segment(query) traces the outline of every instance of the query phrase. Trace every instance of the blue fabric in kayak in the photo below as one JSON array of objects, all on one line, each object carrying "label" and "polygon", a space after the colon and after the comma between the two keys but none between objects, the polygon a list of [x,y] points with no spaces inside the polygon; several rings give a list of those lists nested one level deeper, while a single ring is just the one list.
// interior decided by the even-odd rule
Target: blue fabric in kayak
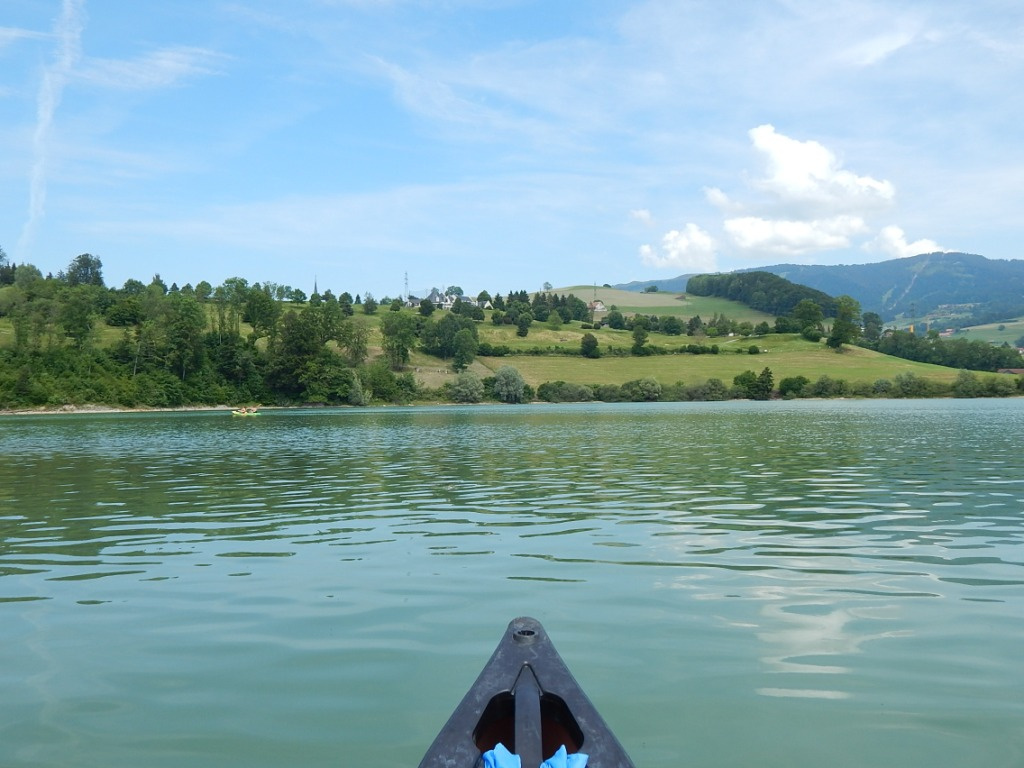
[{"label": "blue fabric in kayak", "polygon": [[568,754],[564,744],[552,757],[542,763],[541,768],[584,768],[587,764],[588,756],[583,753]]},{"label": "blue fabric in kayak", "polygon": [[[521,761],[519,756],[510,752],[500,743],[493,750],[483,753],[484,768],[521,768]],[[586,768],[588,757],[585,753],[568,754],[564,744],[552,757],[542,763],[541,768]]]},{"label": "blue fabric in kayak", "polygon": [[503,744],[498,743],[494,749],[483,753],[484,768],[521,768],[521,761],[519,756],[509,752]]}]

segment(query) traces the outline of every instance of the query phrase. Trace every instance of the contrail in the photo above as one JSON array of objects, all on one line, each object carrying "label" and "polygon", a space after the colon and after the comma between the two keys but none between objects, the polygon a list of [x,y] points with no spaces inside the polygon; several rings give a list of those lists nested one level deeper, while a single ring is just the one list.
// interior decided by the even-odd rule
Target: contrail
[{"label": "contrail", "polygon": [[55,61],[44,69],[37,99],[37,117],[33,140],[33,162],[30,175],[28,215],[17,244],[16,254],[23,261],[31,247],[39,222],[44,218],[49,159],[50,139],[55,112],[59,104],[64,86],[80,55],[80,43],[84,19],[85,0],[63,0],[61,14],[56,23],[54,33],[57,43]]}]

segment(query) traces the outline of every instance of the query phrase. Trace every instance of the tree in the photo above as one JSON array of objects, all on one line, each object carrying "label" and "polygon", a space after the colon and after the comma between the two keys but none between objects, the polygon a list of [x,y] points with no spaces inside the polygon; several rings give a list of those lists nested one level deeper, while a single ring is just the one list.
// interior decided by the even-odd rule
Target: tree
[{"label": "tree", "polygon": [[849,344],[855,341],[860,333],[860,324],[861,309],[859,303],[850,296],[844,295],[836,298],[837,305],[836,316],[833,322],[832,329],[826,342],[829,347],[840,351],[843,344]]},{"label": "tree", "polygon": [[773,372],[766,366],[758,376],[756,382],[755,395],[754,399],[761,400],[766,400],[770,398],[773,390]]},{"label": "tree", "polygon": [[342,321],[338,332],[337,339],[339,346],[344,350],[347,361],[352,367],[357,367],[363,364],[368,357],[369,329],[363,321],[353,318],[349,318]]},{"label": "tree", "polygon": [[[352,391],[354,384],[358,380],[353,371],[345,365],[343,361],[326,347],[322,347],[315,356],[308,361],[299,374],[299,382],[304,388],[302,398],[309,402],[334,403],[352,402]],[[357,401],[363,399],[361,392],[356,397]]]},{"label": "tree", "polygon": [[954,397],[963,398],[981,397],[984,389],[973,372],[965,370],[960,370],[956,380],[952,386],[952,390]]},{"label": "tree", "polygon": [[773,375],[770,369],[766,367],[758,376],[752,371],[748,370],[736,376],[733,382],[738,391],[739,396],[754,400],[768,400],[771,396],[773,385]]},{"label": "tree", "polygon": [[484,386],[480,378],[474,373],[470,371],[462,371],[457,377],[451,388],[451,397],[454,402],[465,403],[478,403],[483,399],[484,391]]},{"label": "tree", "polygon": [[470,328],[462,328],[455,334],[454,341],[453,366],[456,371],[463,371],[471,364],[476,355],[478,347],[477,337]]},{"label": "tree", "polygon": [[79,349],[85,348],[91,339],[95,323],[95,299],[89,283],[80,283],[66,290],[60,298],[59,321],[64,331],[72,340],[75,346]]},{"label": "tree", "polygon": [[633,355],[643,355],[647,353],[645,346],[648,339],[649,333],[645,325],[639,323],[634,326],[632,333],[633,343],[631,350]]},{"label": "tree", "polygon": [[[347,292],[344,292],[337,298],[337,302],[342,314],[347,317],[354,315],[353,300],[351,294]],[[332,294],[329,290],[324,293],[325,299]]]},{"label": "tree", "polygon": [[799,396],[803,390],[810,382],[808,378],[802,375],[792,377],[787,377],[782,379],[779,383],[779,392],[780,396],[787,399]]},{"label": "tree", "polygon": [[398,371],[408,363],[410,352],[416,341],[416,327],[415,320],[411,315],[404,313],[389,313],[381,317],[380,329],[382,336],[382,348],[392,368]]},{"label": "tree", "polygon": [[590,333],[585,333],[581,340],[581,353],[584,357],[594,359],[601,357],[597,337]]},{"label": "tree", "polygon": [[454,285],[448,287],[445,293],[450,296],[454,296],[463,297],[464,293],[463,289],[458,286]]},{"label": "tree", "polygon": [[376,313],[378,308],[378,303],[369,292],[367,294],[362,306],[364,314],[368,315],[372,315]]},{"label": "tree", "polygon": [[863,327],[862,338],[870,345],[876,344],[880,339],[884,325],[880,315],[874,312],[865,312],[862,319]]},{"label": "tree", "polygon": [[103,287],[102,264],[98,257],[86,253],[78,256],[69,264],[65,272],[59,273],[58,278],[66,282],[69,286],[88,285]]},{"label": "tree", "polygon": [[802,299],[797,303],[791,314],[801,332],[808,327],[813,327],[820,330],[824,319],[824,314],[821,305],[811,299]]},{"label": "tree", "polygon": [[622,397],[626,400],[633,402],[653,402],[660,399],[662,392],[662,388],[659,382],[652,377],[646,377],[644,378],[625,382],[620,388]]},{"label": "tree", "polygon": [[624,330],[626,326],[625,319],[622,313],[616,309],[612,309],[605,318],[605,323],[611,328],[617,330]]},{"label": "tree", "polygon": [[9,285],[14,283],[14,265],[10,263],[7,255],[0,246],[0,285]]},{"label": "tree", "polygon": [[526,389],[526,384],[518,370],[511,366],[503,366],[496,373],[493,388],[494,393],[498,400],[507,403],[517,403],[522,402]]},{"label": "tree", "polygon": [[533,321],[533,317],[530,312],[525,311],[520,313],[516,320],[517,331],[516,332],[517,336],[521,337],[525,337],[529,334],[529,329]]},{"label": "tree", "polygon": [[252,343],[264,336],[271,337],[275,336],[277,323],[281,314],[281,307],[274,299],[268,289],[255,285],[247,293],[245,308],[245,315],[252,328],[251,339]]},{"label": "tree", "polygon": [[188,372],[202,368],[204,354],[203,335],[206,325],[206,313],[195,298],[176,293],[168,296],[167,312],[164,319],[164,334],[168,350],[167,357],[168,367],[175,371],[180,371],[180,376],[183,381]]},{"label": "tree", "polygon": [[168,288],[166,284],[158,273],[154,274],[148,287],[153,293],[157,293],[161,296],[166,295],[168,291]]},{"label": "tree", "polygon": [[419,305],[419,313],[425,317],[429,317],[435,310],[435,305],[428,299],[422,299]]}]

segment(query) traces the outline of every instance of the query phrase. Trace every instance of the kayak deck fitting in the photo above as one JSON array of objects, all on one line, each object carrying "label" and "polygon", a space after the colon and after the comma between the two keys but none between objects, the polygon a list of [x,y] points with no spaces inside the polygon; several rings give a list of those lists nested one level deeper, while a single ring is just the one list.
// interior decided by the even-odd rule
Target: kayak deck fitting
[{"label": "kayak deck fitting", "polygon": [[482,765],[482,755],[500,743],[521,758],[522,768],[537,768],[563,745],[569,753],[585,752],[588,756],[587,768],[636,768],[624,749],[585,694],[557,652],[540,622],[528,617],[519,617],[511,622],[489,661],[436,738],[420,764],[420,768],[475,768]]}]

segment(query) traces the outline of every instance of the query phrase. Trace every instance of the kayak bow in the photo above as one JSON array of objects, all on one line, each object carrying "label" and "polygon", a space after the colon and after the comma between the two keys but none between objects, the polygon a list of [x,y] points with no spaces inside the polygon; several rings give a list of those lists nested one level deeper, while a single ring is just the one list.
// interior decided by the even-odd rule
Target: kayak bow
[{"label": "kayak bow", "polygon": [[521,758],[522,768],[537,768],[563,745],[569,753],[586,752],[589,768],[635,768],[626,752],[571,674],[539,622],[529,617],[520,617],[512,621],[489,661],[436,738],[420,764],[420,768],[474,768],[482,764],[482,755],[500,743]]}]

